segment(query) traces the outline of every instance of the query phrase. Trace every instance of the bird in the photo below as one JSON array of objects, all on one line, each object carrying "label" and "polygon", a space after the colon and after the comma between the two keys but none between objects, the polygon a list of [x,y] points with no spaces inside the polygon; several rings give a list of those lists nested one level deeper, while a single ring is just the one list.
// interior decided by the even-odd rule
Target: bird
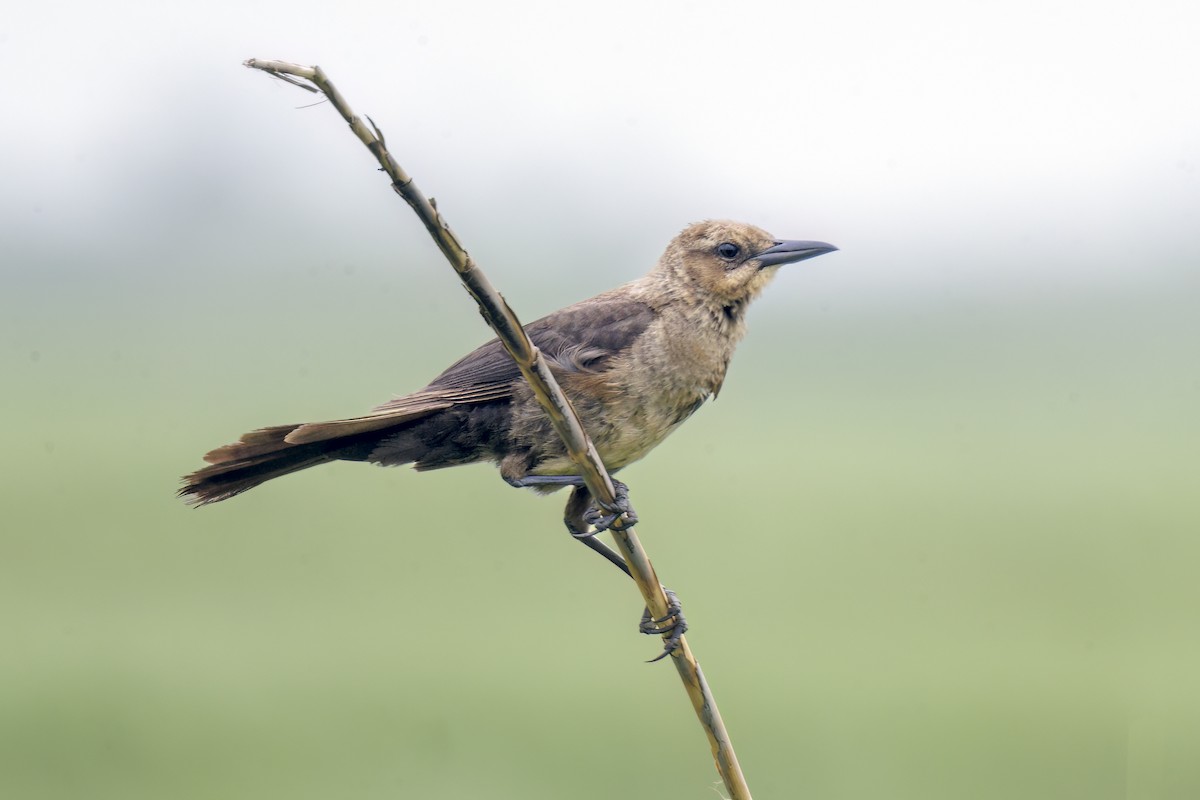
[{"label": "bird", "polygon": [[[526,333],[543,355],[611,474],[643,458],[721,389],[735,348],[746,332],[746,310],[783,265],[803,261],[839,249],[822,241],[782,240],[753,225],[725,220],[708,220],[687,226],[672,239],[655,265],[640,278],[554,312],[525,326]],[[483,462],[494,462],[506,483],[544,493],[572,487],[563,520],[569,531],[629,573],[622,559],[594,540],[593,534],[632,514],[625,485],[616,480],[618,508],[598,508],[533,392],[496,338],[455,362],[423,388],[391,400],[362,415],[339,420],[270,426],[255,430],[203,456],[208,465],[184,477],[179,496],[196,507],[232,498],[269,480],[331,461],[363,461],[385,466],[410,464],[419,471]]]}]

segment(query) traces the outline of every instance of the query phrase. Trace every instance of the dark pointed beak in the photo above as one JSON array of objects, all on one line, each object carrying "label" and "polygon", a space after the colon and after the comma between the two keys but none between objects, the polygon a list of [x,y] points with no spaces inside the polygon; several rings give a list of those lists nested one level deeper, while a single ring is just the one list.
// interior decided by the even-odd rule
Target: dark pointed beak
[{"label": "dark pointed beak", "polygon": [[756,260],[760,262],[760,268],[798,262],[838,250],[836,246],[824,242],[814,241],[785,240],[775,242],[774,246],[755,255],[751,260]]}]

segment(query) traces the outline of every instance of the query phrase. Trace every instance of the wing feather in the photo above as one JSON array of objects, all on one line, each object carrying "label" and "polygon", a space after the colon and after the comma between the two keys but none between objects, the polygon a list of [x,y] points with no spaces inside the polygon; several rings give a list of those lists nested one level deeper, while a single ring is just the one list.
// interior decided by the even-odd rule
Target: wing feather
[{"label": "wing feather", "polygon": [[[602,371],[605,361],[630,347],[655,318],[656,312],[645,303],[614,292],[557,311],[526,326],[526,332],[552,365],[564,371]],[[461,389],[489,385],[507,385],[521,377],[519,369],[498,340],[493,339],[453,364],[429,384],[424,391]]]},{"label": "wing feather", "polygon": [[[384,403],[367,414],[354,418],[301,425],[286,435],[286,443],[301,444],[381,430],[415,420],[457,405],[505,401],[511,397],[513,382],[520,378],[520,370],[497,339],[492,339],[452,365],[422,390]],[[624,297],[608,298],[601,296],[553,313],[526,326],[528,335],[555,368],[565,372],[600,372],[607,360],[632,345],[654,318],[655,312],[644,303]]]}]

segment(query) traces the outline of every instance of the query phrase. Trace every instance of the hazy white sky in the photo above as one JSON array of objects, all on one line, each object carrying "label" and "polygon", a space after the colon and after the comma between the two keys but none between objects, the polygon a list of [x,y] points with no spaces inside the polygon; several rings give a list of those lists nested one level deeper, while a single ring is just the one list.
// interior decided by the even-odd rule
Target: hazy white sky
[{"label": "hazy white sky", "polygon": [[635,240],[662,242],[688,221],[733,216],[761,224],[780,236],[827,239],[844,247],[836,279],[901,289],[955,281],[1113,282],[1155,280],[1194,282],[1200,251],[1200,3],[1178,2],[820,3],[748,2],[398,2],[383,3],[50,3],[9,9],[0,23],[0,66],[6,76],[0,134],[6,247],[58,246],[84,230],[104,230],[95,247],[126,248],[150,227],[174,230],[206,223],[225,230],[261,204],[302,215],[318,204],[380,203],[346,172],[367,169],[330,109],[296,110],[308,97],[238,65],[250,56],[324,65],[356,107],[379,120],[402,163],[457,213],[451,222],[514,228],[534,214],[553,223],[553,239],[603,241],[596,227],[624,231]]}]

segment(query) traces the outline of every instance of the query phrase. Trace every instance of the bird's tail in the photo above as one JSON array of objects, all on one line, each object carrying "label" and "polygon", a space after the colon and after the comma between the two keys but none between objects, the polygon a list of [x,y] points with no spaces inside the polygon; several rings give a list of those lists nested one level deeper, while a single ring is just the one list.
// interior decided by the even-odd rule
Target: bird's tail
[{"label": "bird's tail", "polygon": [[[328,422],[275,426],[256,430],[242,436],[239,441],[213,450],[203,457],[210,465],[184,477],[178,495],[191,505],[199,506],[227,499],[253,488],[268,480],[334,460],[368,461],[377,459],[372,455],[383,442],[411,438],[403,435],[414,423],[445,406],[427,404],[419,408],[381,409],[367,416]],[[419,447],[393,448],[387,463],[396,464],[411,462],[419,457]]]},{"label": "bird's tail", "polygon": [[198,506],[227,499],[257,486],[265,481],[327,462],[340,459],[365,460],[378,438],[370,442],[350,442],[336,439],[304,444],[290,444],[286,437],[302,426],[284,425],[260,429],[243,435],[238,442],[211,451],[204,457],[209,465],[185,477],[183,486],[178,493],[187,503]]}]

